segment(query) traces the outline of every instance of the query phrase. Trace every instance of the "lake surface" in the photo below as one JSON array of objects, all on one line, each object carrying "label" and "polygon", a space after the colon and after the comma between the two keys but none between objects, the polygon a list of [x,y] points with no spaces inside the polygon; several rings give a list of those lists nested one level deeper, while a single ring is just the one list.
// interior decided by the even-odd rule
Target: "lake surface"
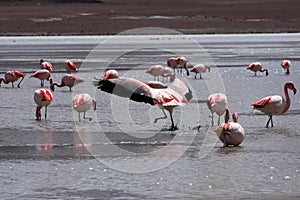
[{"label": "lake surface", "polygon": [[[251,108],[250,104],[266,96],[275,94],[283,95],[283,84],[288,81],[293,81],[297,89],[300,90],[300,34],[241,34],[237,35],[157,35],[49,37],[0,37],[0,70],[2,78],[7,70],[17,69],[27,74],[20,88],[11,88],[10,84],[2,84],[0,91],[0,170],[1,184],[0,199],[190,199],[300,199],[300,145],[300,97],[298,93],[294,95],[290,91],[291,107],[286,114],[273,117],[274,128],[264,128],[269,117]],[[174,132],[167,131],[171,124],[169,117],[154,124],[154,119],[163,115],[159,108],[141,103],[133,102],[100,91],[93,86],[94,77],[101,78],[106,69],[118,69],[121,76],[131,77],[144,81],[154,79],[144,71],[153,64],[166,65],[166,59],[176,55],[181,55],[187,57],[189,69],[193,64],[202,63],[212,66],[211,72],[203,74],[203,80],[195,79],[192,72],[189,78],[185,74],[177,76],[193,91],[193,98],[189,104],[174,109],[174,118],[179,130]],[[73,60],[80,69],[77,75],[85,79],[85,82],[74,87],[71,93],[68,88],[58,88],[53,92],[54,100],[48,108],[48,117],[45,121],[42,108],[42,121],[35,121],[35,112],[36,106],[33,100],[33,92],[41,86],[39,80],[28,77],[39,68],[40,57],[50,61],[54,66],[53,79],[58,82],[65,73],[63,62],[67,59]],[[244,141],[239,147],[224,148],[211,127],[210,113],[206,105],[208,95],[215,92],[223,92],[227,95],[230,111],[239,113],[239,123],[244,127],[246,134]],[[97,99],[97,111],[88,111],[86,115],[93,120],[78,120],[78,115],[72,108],[72,97],[79,93],[88,93]],[[252,62],[261,62],[269,71],[269,77],[259,74],[255,77],[245,68]],[[280,65],[282,59],[290,59],[292,63],[290,76],[285,75]],[[45,87],[50,88],[47,81]]]}]

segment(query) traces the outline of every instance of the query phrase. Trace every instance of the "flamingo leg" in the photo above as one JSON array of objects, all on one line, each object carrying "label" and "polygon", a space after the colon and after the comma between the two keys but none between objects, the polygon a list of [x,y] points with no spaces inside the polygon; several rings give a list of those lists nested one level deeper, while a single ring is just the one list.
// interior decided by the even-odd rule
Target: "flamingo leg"
[{"label": "flamingo leg", "polygon": [[85,119],[89,119],[87,120],[92,121],[92,118],[87,118],[85,115],[85,111],[83,117]]},{"label": "flamingo leg", "polygon": [[44,80],[41,80],[41,87],[45,86],[44,85]]},{"label": "flamingo leg", "polygon": [[80,114],[80,112],[78,112],[79,121],[81,121]]},{"label": "flamingo leg", "polygon": [[270,127],[269,126],[270,121],[271,123],[271,127],[273,127],[273,125],[272,114],[269,118],[268,122],[267,120],[266,128]]},{"label": "flamingo leg", "polygon": [[197,73],[195,73],[195,75],[194,79],[196,79]]},{"label": "flamingo leg", "polygon": [[219,116],[218,119],[218,126],[220,123],[220,117],[222,116]]},{"label": "flamingo leg", "polygon": [[162,111],[164,115],[165,116],[161,117],[155,118],[154,123],[158,123],[156,122],[161,119],[166,119],[167,117],[167,116],[163,108],[161,108]]},{"label": "flamingo leg", "polygon": [[202,79],[202,76],[200,72],[200,79]]},{"label": "flamingo leg", "polygon": [[45,107],[45,119],[47,119],[47,107]]},{"label": "flamingo leg", "polygon": [[212,117],[211,123],[213,127],[214,125],[213,114],[212,112],[211,119]]},{"label": "flamingo leg", "polygon": [[11,82],[12,86],[13,89],[14,87],[14,86],[13,82]]},{"label": "flamingo leg", "polygon": [[230,136],[230,132],[226,131],[223,131],[223,135],[224,143],[223,147],[228,147],[229,146],[227,142],[226,136]]},{"label": "flamingo leg", "polygon": [[23,76],[17,86],[19,89],[20,87],[20,85],[24,78]]}]

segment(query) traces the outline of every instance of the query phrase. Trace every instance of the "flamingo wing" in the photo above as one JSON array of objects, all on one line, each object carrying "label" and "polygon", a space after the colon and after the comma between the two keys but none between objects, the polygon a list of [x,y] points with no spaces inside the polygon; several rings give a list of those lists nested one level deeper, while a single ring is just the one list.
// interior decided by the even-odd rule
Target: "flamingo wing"
[{"label": "flamingo wing", "polygon": [[97,88],[105,92],[113,94],[122,97],[128,98],[134,101],[139,102],[150,103],[148,104],[154,105],[154,99],[152,96],[151,92],[151,88],[147,85],[137,80],[129,78],[117,78],[119,79],[115,79],[101,80],[96,83]]},{"label": "flamingo wing", "polygon": [[250,105],[253,106],[255,108],[262,108],[271,103],[271,101],[272,97],[270,96],[268,97],[266,97]]}]

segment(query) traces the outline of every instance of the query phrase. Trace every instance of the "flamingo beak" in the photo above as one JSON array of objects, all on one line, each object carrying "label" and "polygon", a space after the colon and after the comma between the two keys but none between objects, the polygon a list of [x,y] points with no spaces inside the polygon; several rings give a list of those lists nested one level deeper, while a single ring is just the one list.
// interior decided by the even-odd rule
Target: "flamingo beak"
[{"label": "flamingo beak", "polygon": [[293,88],[294,96],[296,94],[297,90],[296,88]]}]

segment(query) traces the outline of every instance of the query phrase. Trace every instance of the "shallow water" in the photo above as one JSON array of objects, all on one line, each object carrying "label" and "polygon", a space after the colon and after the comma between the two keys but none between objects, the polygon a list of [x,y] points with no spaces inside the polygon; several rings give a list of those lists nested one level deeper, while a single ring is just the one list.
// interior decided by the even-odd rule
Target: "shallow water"
[{"label": "shallow water", "polygon": [[[115,40],[110,37],[97,36],[79,37],[7,37],[1,38],[0,54],[1,72],[11,69],[23,70],[27,75],[20,88],[12,88],[8,85],[2,84],[0,105],[1,109],[0,124],[1,129],[0,154],[1,199],[203,199],[230,199],[237,198],[260,199],[298,199],[300,195],[299,164],[299,144],[300,130],[298,123],[300,112],[300,101],[298,92],[295,96],[290,93],[292,103],[288,113],[273,118],[275,127],[266,129],[265,124],[268,118],[257,111],[253,111],[250,104],[263,97],[274,94],[283,95],[283,84],[287,81],[293,81],[298,90],[300,86],[299,73],[299,62],[300,34],[255,34],[251,35],[150,36],[142,36],[138,37],[124,36]],[[194,74],[179,76],[192,90],[194,98],[188,105],[174,109],[174,119],[180,130],[173,132],[167,130],[170,125],[169,118],[153,124],[155,118],[163,115],[160,109],[146,104],[133,102],[101,92],[92,85],[93,77],[101,77],[107,67],[119,69],[121,75],[137,78],[144,81],[154,79],[143,72],[152,64],[165,64],[166,59],[179,53],[189,58],[189,66],[201,62],[215,66],[210,73],[203,74],[204,80],[194,79]],[[39,68],[38,62],[41,57],[53,63],[55,71],[52,75],[54,80],[58,82],[65,73],[62,64],[65,59],[72,59],[81,68],[77,75],[84,78],[87,82],[77,85],[71,93],[65,88],[58,88],[53,93],[54,99],[48,109],[48,120],[35,121],[35,105],[33,101],[33,91],[39,88],[39,80],[29,78],[30,73]],[[208,95],[215,91],[222,91],[226,93],[231,111],[239,112],[239,122],[246,130],[246,137],[240,147],[224,148],[210,127],[211,118],[205,102]],[[95,97],[98,103],[96,112],[88,111],[87,116],[94,119],[78,121],[78,115],[72,109],[71,102],[74,95],[83,92],[87,92]],[[269,69],[270,76],[266,77],[260,74],[256,77],[245,69],[248,64],[257,60]],[[292,60],[291,75],[286,76],[279,65],[282,59]],[[195,129],[201,124],[200,130]]]}]

